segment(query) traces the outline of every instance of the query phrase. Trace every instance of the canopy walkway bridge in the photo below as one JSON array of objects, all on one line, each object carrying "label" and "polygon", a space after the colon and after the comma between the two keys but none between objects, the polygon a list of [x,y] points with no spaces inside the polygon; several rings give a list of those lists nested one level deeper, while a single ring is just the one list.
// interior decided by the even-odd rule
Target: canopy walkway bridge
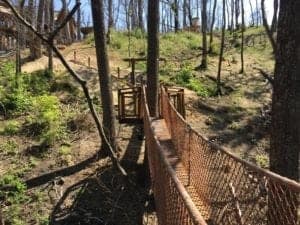
[{"label": "canopy walkway bridge", "polygon": [[210,142],[200,134],[190,127],[184,119],[184,101],[183,90],[169,90],[162,87],[160,93],[160,119],[150,117],[144,86],[119,90],[119,116],[120,122],[143,122],[146,142],[146,153],[148,157],[152,188],[154,195],[159,225],[181,225],[188,224],[211,225],[227,224],[240,225],[300,225],[300,211],[299,207],[300,195],[300,184],[296,182],[280,176],[267,170],[262,169],[239,158],[220,147]]}]

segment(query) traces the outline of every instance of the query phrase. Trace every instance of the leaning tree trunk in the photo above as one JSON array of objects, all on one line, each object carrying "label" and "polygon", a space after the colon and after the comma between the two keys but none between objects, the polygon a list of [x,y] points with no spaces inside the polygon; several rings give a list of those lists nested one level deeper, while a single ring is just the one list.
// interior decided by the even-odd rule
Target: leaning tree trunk
[{"label": "leaning tree trunk", "polygon": [[201,11],[202,19],[202,59],[200,67],[202,69],[206,69],[207,67],[207,0],[202,0],[202,13]]},{"label": "leaning tree trunk", "polygon": [[[94,25],[94,31],[96,50],[99,80],[100,82],[101,97],[103,113],[103,124],[105,133],[109,140],[112,147],[115,151],[117,150],[116,137],[115,120],[115,116],[113,100],[112,87],[111,77],[110,75],[108,57],[107,53],[106,40],[104,18],[104,9],[102,0],[92,0],[91,3],[92,9],[92,13]],[[107,153],[107,146],[103,146],[103,150]]]},{"label": "leaning tree trunk", "polygon": [[221,44],[220,49],[219,62],[218,66],[217,83],[217,93],[218,95],[222,95],[221,84],[221,73],[222,65],[223,55],[224,49],[225,37],[226,21],[225,0],[223,0],[223,16],[222,14],[223,20],[222,29]]},{"label": "leaning tree trunk", "polygon": [[158,95],[159,81],[158,72],[159,64],[158,66],[159,50],[159,34],[158,36],[159,30],[159,0],[152,0],[148,2],[148,47],[147,70],[147,95],[150,114],[153,117],[158,117]]},{"label": "leaning tree trunk", "polygon": [[[280,2],[280,7],[278,23],[278,28],[276,58],[272,100],[272,113],[270,151],[270,170],[281,175],[295,180],[299,183],[300,179],[300,152],[299,148],[300,144],[300,50],[300,1],[289,0],[285,0]],[[271,215],[285,215],[277,218],[279,219],[268,223],[273,225],[286,224],[299,224],[300,216],[298,211],[300,206],[296,196],[292,195],[283,188],[280,192],[276,191],[276,196],[273,195],[269,202],[273,206]]]},{"label": "leaning tree trunk", "polygon": [[269,39],[272,47],[273,49],[273,53],[275,54],[277,46],[275,39],[273,35],[273,33],[268,24],[267,17],[265,10],[265,8],[264,4],[265,0],[261,0],[261,7],[263,23],[264,26]]}]

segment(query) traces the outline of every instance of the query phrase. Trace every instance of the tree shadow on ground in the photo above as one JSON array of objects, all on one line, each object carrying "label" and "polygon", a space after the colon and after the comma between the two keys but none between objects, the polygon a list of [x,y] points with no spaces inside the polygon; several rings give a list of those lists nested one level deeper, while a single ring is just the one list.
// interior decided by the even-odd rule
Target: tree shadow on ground
[{"label": "tree shadow on ground", "polygon": [[70,224],[79,225],[95,225],[99,224],[114,225],[131,225],[144,224],[145,214],[150,213],[154,211],[153,200],[149,194],[150,186],[148,182],[140,182],[142,168],[136,164],[139,157],[143,141],[140,137],[140,125],[133,127],[133,132],[128,144],[124,157],[122,158],[121,163],[125,168],[128,174],[127,178],[123,177],[119,172],[113,168],[108,166],[100,168],[91,176],[68,188],[56,205],[50,217],[50,225],[65,225]]},{"label": "tree shadow on ground", "polygon": [[100,159],[100,155],[97,151],[97,153],[83,161],[75,165],[64,168],[57,170],[29,179],[25,181],[25,183],[28,189],[34,188],[34,187],[38,186],[43,185],[53,180],[57,177],[62,177],[69,176],[78,172],[84,169],[90,165],[92,163]]},{"label": "tree shadow on ground", "polygon": [[212,106],[202,102],[198,102],[195,106],[200,113],[209,117],[205,122],[209,127],[210,130],[213,131],[214,135],[208,135],[208,139],[213,142],[215,142],[222,145],[225,144],[233,148],[235,148],[243,145],[247,146],[244,153],[249,152],[253,147],[256,144],[261,140],[265,138],[269,135],[270,115],[268,110],[261,112],[262,109],[257,109],[256,114],[249,116],[249,112],[245,109],[241,107],[237,106],[224,106],[212,107]]}]

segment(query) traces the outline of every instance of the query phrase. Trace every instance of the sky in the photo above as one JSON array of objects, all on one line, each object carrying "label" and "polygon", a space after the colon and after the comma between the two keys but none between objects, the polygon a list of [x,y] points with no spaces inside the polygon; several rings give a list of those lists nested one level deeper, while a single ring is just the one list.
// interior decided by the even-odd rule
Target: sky
[{"label": "sky", "polygon": [[[91,13],[90,0],[81,0],[82,5],[83,17],[82,21],[84,26],[91,25],[91,21],[92,21],[91,17]],[[271,21],[273,12],[273,0],[265,0],[265,6],[268,19],[269,23]],[[245,16],[246,18],[250,18],[250,7],[249,0],[244,0],[245,12]],[[58,9],[61,7],[61,0],[54,0],[55,8]],[[74,6],[75,2],[75,0],[69,0],[70,3],[69,8],[71,8]],[[253,6],[254,8],[256,4],[256,0],[250,0]],[[193,13],[195,17],[196,15],[196,11],[195,9]],[[118,18],[122,20],[122,15]],[[258,0],[258,1],[260,5],[261,0]],[[145,13],[147,10],[148,9],[145,9]],[[120,23],[119,26],[122,26]],[[217,1],[220,2],[220,0]]]}]

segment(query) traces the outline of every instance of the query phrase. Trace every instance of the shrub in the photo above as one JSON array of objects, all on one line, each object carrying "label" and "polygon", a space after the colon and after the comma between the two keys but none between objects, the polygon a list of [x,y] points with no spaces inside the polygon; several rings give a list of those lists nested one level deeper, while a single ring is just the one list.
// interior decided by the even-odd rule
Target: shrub
[{"label": "shrub", "polygon": [[27,92],[23,92],[22,90],[15,90],[12,92],[7,94],[4,99],[3,102],[3,104],[6,110],[11,112],[13,111],[21,113],[22,112],[29,111],[29,108],[30,110],[32,104],[31,99]]},{"label": "shrub", "polygon": [[24,89],[34,95],[42,95],[50,91],[52,77],[53,75],[47,70],[41,70],[30,74],[24,74],[22,77],[23,82],[22,80],[23,89]]},{"label": "shrub", "polygon": [[26,190],[26,185],[21,180],[21,179],[14,175],[11,174],[7,174],[0,178],[0,187],[9,187],[7,190],[3,189],[0,188],[0,198],[5,198],[7,202],[12,203],[10,204],[16,203],[20,203],[26,200],[25,192]]},{"label": "shrub", "polygon": [[175,77],[176,83],[183,85],[185,85],[189,84],[190,81],[193,76],[191,69],[190,69],[186,67],[182,68],[184,69],[181,69]]},{"label": "shrub", "polygon": [[61,117],[61,111],[59,107],[59,101],[57,97],[53,96],[45,95],[34,98],[33,103],[33,110],[34,108],[33,114],[30,119],[30,123],[34,125],[41,130],[41,134],[39,136],[43,143],[47,145],[51,145],[57,140],[62,139],[65,133],[65,130],[60,121]]},{"label": "shrub", "polygon": [[12,121],[7,121],[2,132],[1,133],[5,135],[14,135],[18,133],[20,129],[20,124],[19,122],[15,120],[10,120]]},{"label": "shrub", "polygon": [[59,150],[59,154],[62,155],[69,155],[71,153],[71,149],[70,146],[66,145],[62,145]]}]

